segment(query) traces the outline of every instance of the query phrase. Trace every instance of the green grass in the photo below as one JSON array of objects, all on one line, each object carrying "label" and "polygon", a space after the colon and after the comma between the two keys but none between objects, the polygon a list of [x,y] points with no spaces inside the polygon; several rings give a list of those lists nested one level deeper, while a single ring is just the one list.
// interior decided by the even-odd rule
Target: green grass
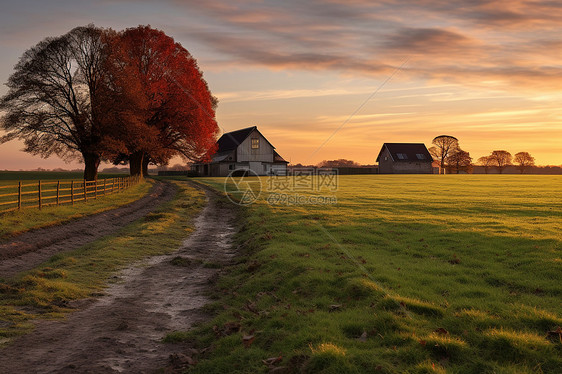
[{"label": "green grass", "polygon": [[148,180],[143,182],[122,191],[104,196],[99,196],[96,200],[90,197],[87,202],[78,202],[74,205],[47,206],[40,210],[36,208],[30,208],[19,211],[15,211],[0,213],[0,239],[15,235],[31,229],[59,224],[74,219],[116,208],[130,203],[139,199],[147,194],[152,185],[152,181]]},{"label": "green grass", "polygon": [[80,173],[72,172],[5,172],[0,172],[0,214],[17,209],[18,205],[22,208],[39,208],[39,190],[41,190],[41,203],[42,207],[59,204],[64,205],[95,198],[99,195],[112,194],[115,189],[125,185],[132,178],[123,178],[128,176],[121,174],[100,174],[97,181],[89,181],[85,183]]},{"label": "green grass", "polygon": [[[274,364],[296,372],[357,373],[376,371],[392,373],[446,372],[451,373],[557,373],[562,366],[562,341],[547,333],[562,325],[561,305],[562,289],[562,176],[386,176],[371,176],[341,176],[336,205],[272,206],[265,202],[266,194],[244,211],[245,225],[237,240],[245,245],[240,258],[216,284],[216,303],[207,306],[215,319],[192,331],[169,335],[168,341],[185,340],[197,348],[210,347],[191,371],[196,373],[245,372],[268,372],[269,368],[261,360],[282,355],[282,362]],[[207,178],[200,181],[222,190],[223,179]],[[244,345],[243,335],[255,338]]]},{"label": "green grass", "polygon": [[128,264],[145,257],[167,253],[178,248],[193,229],[192,219],[205,203],[205,196],[201,191],[182,182],[177,182],[179,189],[174,200],[165,204],[156,211],[122,229],[115,235],[102,239],[71,252],[55,255],[42,265],[30,271],[20,274],[13,279],[0,279],[0,344],[8,342],[10,338],[24,333],[32,329],[32,320],[39,318],[59,318],[69,311],[68,301],[84,298],[100,292],[106,286],[111,275]]},{"label": "green grass", "polygon": [[[83,172],[73,172],[67,171],[63,172],[41,171],[0,171],[0,186],[9,183],[7,182],[20,181],[43,180],[57,180],[70,179],[79,180],[83,179]],[[123,177],[127,177],[129,174],[100,173],[98,175],[98,179]]]}]

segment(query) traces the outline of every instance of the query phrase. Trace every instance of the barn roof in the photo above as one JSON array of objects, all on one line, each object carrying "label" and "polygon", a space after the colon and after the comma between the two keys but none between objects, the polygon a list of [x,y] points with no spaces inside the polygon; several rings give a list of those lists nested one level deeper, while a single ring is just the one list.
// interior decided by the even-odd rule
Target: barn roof
[{"label": "barn roof", "polygon": [[[257,130],[257,126],[253,126],[246,128],[226,133],[221,136],[217,142],[218,146],[217,153],[221,153],[233,150],[237,148],[254,130],[260,132]],[[268,140],[264,137],[265,140],[274,148],[275,148]]]},{"label": "barn roof", "polygon": [[425,145],[422,143],[384,143],[375,162],[379,162],[380,157],[385,148],[389,151],[393,161],[398,162],[433,162],[433,159]]},{"label": "barn roof", "polygon": [[277,163],[288,163],[286,164],[290,163],[287,161],[275,151],[274,152],[274,162]]}]

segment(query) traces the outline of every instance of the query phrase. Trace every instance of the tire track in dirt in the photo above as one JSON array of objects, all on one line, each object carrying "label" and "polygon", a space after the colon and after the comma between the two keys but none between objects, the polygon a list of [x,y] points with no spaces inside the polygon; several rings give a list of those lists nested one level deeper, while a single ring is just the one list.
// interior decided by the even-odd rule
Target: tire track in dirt
[{"label": "tire track in dirt", "polygon": [[[223,264],[229,263],[237,251],[232,246],[232,238],[236,231],[236,214],[231,205],[218,200],[214,192],[205,189],[208,203],[196,219],[195,230],[177,251],[168,255],[152,257],[125,270],[119,276],[119,281],[108,288],[105,295],[97,299],[82,301],[82,309],[73,313],[64,321],[40,321],[34,331],[17,339],[12,345],[0,350],[0,373],[151,373],[167,364],[171,353],[182,353],[182,344],[165,344],[160,341],[169,332],[187,329],[196,322],[206,318],[201,308],[209,301],[205,295],[212,280],[220,270],[203,266],[204,262]],[[177,266],[179,256],[183,266]]]},{"label": "tire track in dirt", "polygon": [[156,182],[147,195],[125,206],[100,213],[84,217],[62,224],[29,231],[0,243],[0,278],[9,278],[20,272],[31,269],[45,261],[55,254],[70,251],[101,238],[115,233],[123,227],[151,212],[164,203],[169,201],[175,196],[177,189],[173,184],[169,183]]}]

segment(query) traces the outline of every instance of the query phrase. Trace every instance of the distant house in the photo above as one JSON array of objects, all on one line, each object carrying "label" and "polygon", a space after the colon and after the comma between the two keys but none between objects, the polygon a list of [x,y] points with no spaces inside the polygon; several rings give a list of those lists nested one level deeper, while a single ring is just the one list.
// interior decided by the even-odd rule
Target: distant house
[{"label": "distant house", "polygon": [[235,170],[250,170],[259,175],[286,175],[288,162],[283,159],[275,150],[275,148],[260,132],[255,125],[254,126],[223,134],[217,142],[218,148],[210,163],[200,163],[192,165],[192,171],[201,176],[227,176]]},{"label": "distant house", "polygon": [[384,143],[376,160],[378,162],[380,174],[433,174],[434,170],[432,166],[433,160],[427,148],[423,143]]}]

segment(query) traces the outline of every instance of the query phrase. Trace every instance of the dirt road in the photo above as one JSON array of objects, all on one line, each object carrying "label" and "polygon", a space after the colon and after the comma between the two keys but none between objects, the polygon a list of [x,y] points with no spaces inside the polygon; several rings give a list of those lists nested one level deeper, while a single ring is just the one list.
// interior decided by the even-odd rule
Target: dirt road
[{"label": "dirt road", "polygon": [[196,220],[196,230],[175,253],[151,258],[127,269],[120,274],[120,281],[106,289],[106,295],[94,300],[83,301],[78,311],[71,314],[63,321],[40,321],[33,332],[18,339],[10,346],[0,351],[0,373],[148,373],[167,365],[170,353],[181,353],[182,346],[161,343],[161,338],[171,331],[185,330],[204,317],[201,308],[208,301],[204,294],[210,280],[219,270],[203,266],[201,262],[226,263],[235,255],[231,243],[235,230],[235,214],[230,206],[222,204],[212,192],[206,191],[208,203]]},{"label": "dirt road", "polygon": [[154,210],[162,204],[172,199],[176,192],[175,186],[170,183],[157,182],[146,196],[128,205],[101,213],[88,216],[63,224],[30,231],[11,239],[0,243],[0,278],[8,278],[22,271],[28,270],[40,264],[57,253],[73,250],[107,235],[113,234],[123,227],[137,219],[142,217]]}]

